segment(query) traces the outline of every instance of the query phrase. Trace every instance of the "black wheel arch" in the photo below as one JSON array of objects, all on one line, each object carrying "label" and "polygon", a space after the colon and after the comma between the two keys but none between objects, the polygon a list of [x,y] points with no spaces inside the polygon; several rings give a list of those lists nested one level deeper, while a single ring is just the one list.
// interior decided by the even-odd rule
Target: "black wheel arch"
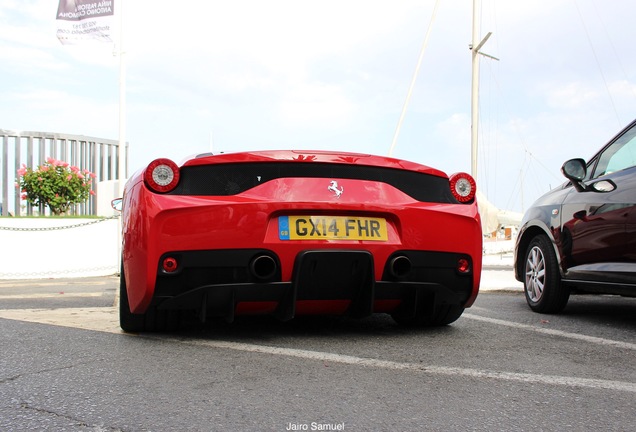
[{"label": "black wheel arch", "polygon": [[515,254],[514,269],[515,279],[521,282],[524,282],[524,274],[525,258],[528,246],[533,239],[540,235],[546,236],[550,241],[555,253],[561,277],[564,277],[564,272],[562,266],[562,258],[555,239],[550,229],[544,225],[535,223],[535,224],[525,226],[520,233],[516,245]]}]

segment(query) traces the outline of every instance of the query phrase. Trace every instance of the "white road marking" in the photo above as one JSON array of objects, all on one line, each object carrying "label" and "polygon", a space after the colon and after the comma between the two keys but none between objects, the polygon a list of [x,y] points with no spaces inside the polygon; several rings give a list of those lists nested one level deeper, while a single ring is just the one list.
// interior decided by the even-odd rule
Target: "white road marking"
[{"label": "white road marking", "polygon": [[59,293],[53,293],[31,294],[22,294],[4,295],[0,294],[0,300],[7,299],[39,299],[62,298],[82,298],[99,297],[103,296],[103,293],[94,293],[96,292],[85,293],[61,292]]},{"label": "white road marking", "polygon": [[[42,287],[63,286],[75,285],[67,281],[44,281],[40,282],[36,281],[31,281],[23,282],[15,280],[2,280],[0,283],[0,288],[5,287],[12,287],[10,288],[19,287]],[[101,285],[105,285],[109,282],[103,280],[91,281],[82,280],[81,283],[82,286],[90,285],[95,286]],[[81,284],[74,284],[79,285]]]},{"label": "white road marking", "polygon": [[[406,363],[384,360],[358,357],[333,353],[232,342],[197,340],[143,334],[142,337],[175,343],[272,355],[284,356],[324,362],[401,371],[410,371],[429,374],[451,376],[460,376],[478,379],[494,379],[522,383],[531,383],[572,387],[609,390],[636,393],[636,383],[609,380],[493,371],[487,370]],[[42,309],[0,310],[0,318],[69,327],[111,333],[122,333],[118,323],[118,310],[114,308],[76,308]],[[513,323],[470,315],[470,319],[479,319],[499,325],[508,325]],[[519,328],[537,330],[530,326],[520,325]],[[604,340],[599,338],[585,339],[587,341]]]},{"label": "white road marking", "polygon": [[67,327],[111,333],[122,333],[118,320],[118,310],[113,307],[95,307],[91,308],[67,308],[45,309],[12,309],[0,310],[0,318],[36,323],[46,324]]},{"label": "white road marking", "polygon": [[460,376],[472,378],[484,378],[526,383],[530,383],[622,391],[636,393],[636,383],[597,379],[504,372],[454,367],[450,367],[396,362],[392,361],[366,358],[330,353],[287,348],[274,347],[234,342],[195,340],[188,340],[162,337],[157,339],[192,345],[276,355],[358,366],[395,370],[405,370],[439,375]]},{"label": "white road marking", "polygon": [[571,333],[547,328],[540,328],[535,326],[497,319],[485,317],[468,313],[462,314],[462,318],[466,318],[498,325],[541,333],[578,340],[601,345],[618,347],[623,349],[636,350],[636,344],[627,342],[618,341],[575,333]]}]

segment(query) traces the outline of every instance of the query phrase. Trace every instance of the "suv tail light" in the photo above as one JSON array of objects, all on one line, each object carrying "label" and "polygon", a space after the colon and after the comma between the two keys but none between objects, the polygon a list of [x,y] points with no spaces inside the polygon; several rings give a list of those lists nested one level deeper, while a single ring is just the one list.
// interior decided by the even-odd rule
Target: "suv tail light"
[{"label": "suv tail light", "polygon": [[461,203],[466,203],[470,202],[474,199],[476,192],[476,185],[475,181],[469,174],[465,173],[456,173],[451,176],[449,180],[450,184],[451,191],[454,197]]},{"label": "suv tail light", "polygon": [[146,185],[155,192],[164,193],[171,191],[176,187],[179,181],[180,174],[178,166],[172,161],[168,159],[163,158],[152,161],[145,170],[144,178]]}]

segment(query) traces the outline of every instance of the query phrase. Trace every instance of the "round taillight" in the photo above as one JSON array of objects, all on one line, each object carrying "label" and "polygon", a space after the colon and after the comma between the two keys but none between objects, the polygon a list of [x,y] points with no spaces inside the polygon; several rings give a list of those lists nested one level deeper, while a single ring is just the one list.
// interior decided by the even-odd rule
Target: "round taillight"
[{"label": "round taillight", "polygon": [[453,195],[459,202],[464,203],[470,202],[474,199],[476,192],[476,185],[475,181],[469,174],[465,173],[455,173],[450,178],[450,188]]},{"label": "round taillight", "polygon": [[180,175],[178,166],[172,161],[168,159],[163,158],[161,159],[157,159],[150,163],[145,172],[144,178],[147,185],[149,187],[156,192],[165,193],[174,189],[178,184]]}]

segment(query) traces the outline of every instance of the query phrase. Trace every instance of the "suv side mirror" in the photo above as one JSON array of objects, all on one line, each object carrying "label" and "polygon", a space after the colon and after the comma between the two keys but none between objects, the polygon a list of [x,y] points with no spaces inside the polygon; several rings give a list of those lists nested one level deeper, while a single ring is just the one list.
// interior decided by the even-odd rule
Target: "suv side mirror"
[{"label": "suv side mirror", "polygon": [[562,166],[561,171],[566,178],[571,181],[573,185],[578,192],[582,192],[587,189],[585,185],[581,182],[584,180],[587,173],[586,164],[583,159],[578,158],[566,161]]},{"label": "suv side mirror", "polygon": [[586,168],[586,162],[582,159],[579,158],[566,161],[563,165],[561,169],[562,172],[565,177],[574,182],[581,182],[585,177],[587,173]]},{"label": "suv side mirror", "polygon": [[566,161],[561,168],[562,173],[567,179],[571,181],[575,189],[579,192],[586,192],[590,191],[595,192],[611,192],[617,188],[616,184],[611,180],[602,180],[592,183],[589,185],[584,184],[583,181],[587,175],[586,162],[582,159],[579,158]]}]

